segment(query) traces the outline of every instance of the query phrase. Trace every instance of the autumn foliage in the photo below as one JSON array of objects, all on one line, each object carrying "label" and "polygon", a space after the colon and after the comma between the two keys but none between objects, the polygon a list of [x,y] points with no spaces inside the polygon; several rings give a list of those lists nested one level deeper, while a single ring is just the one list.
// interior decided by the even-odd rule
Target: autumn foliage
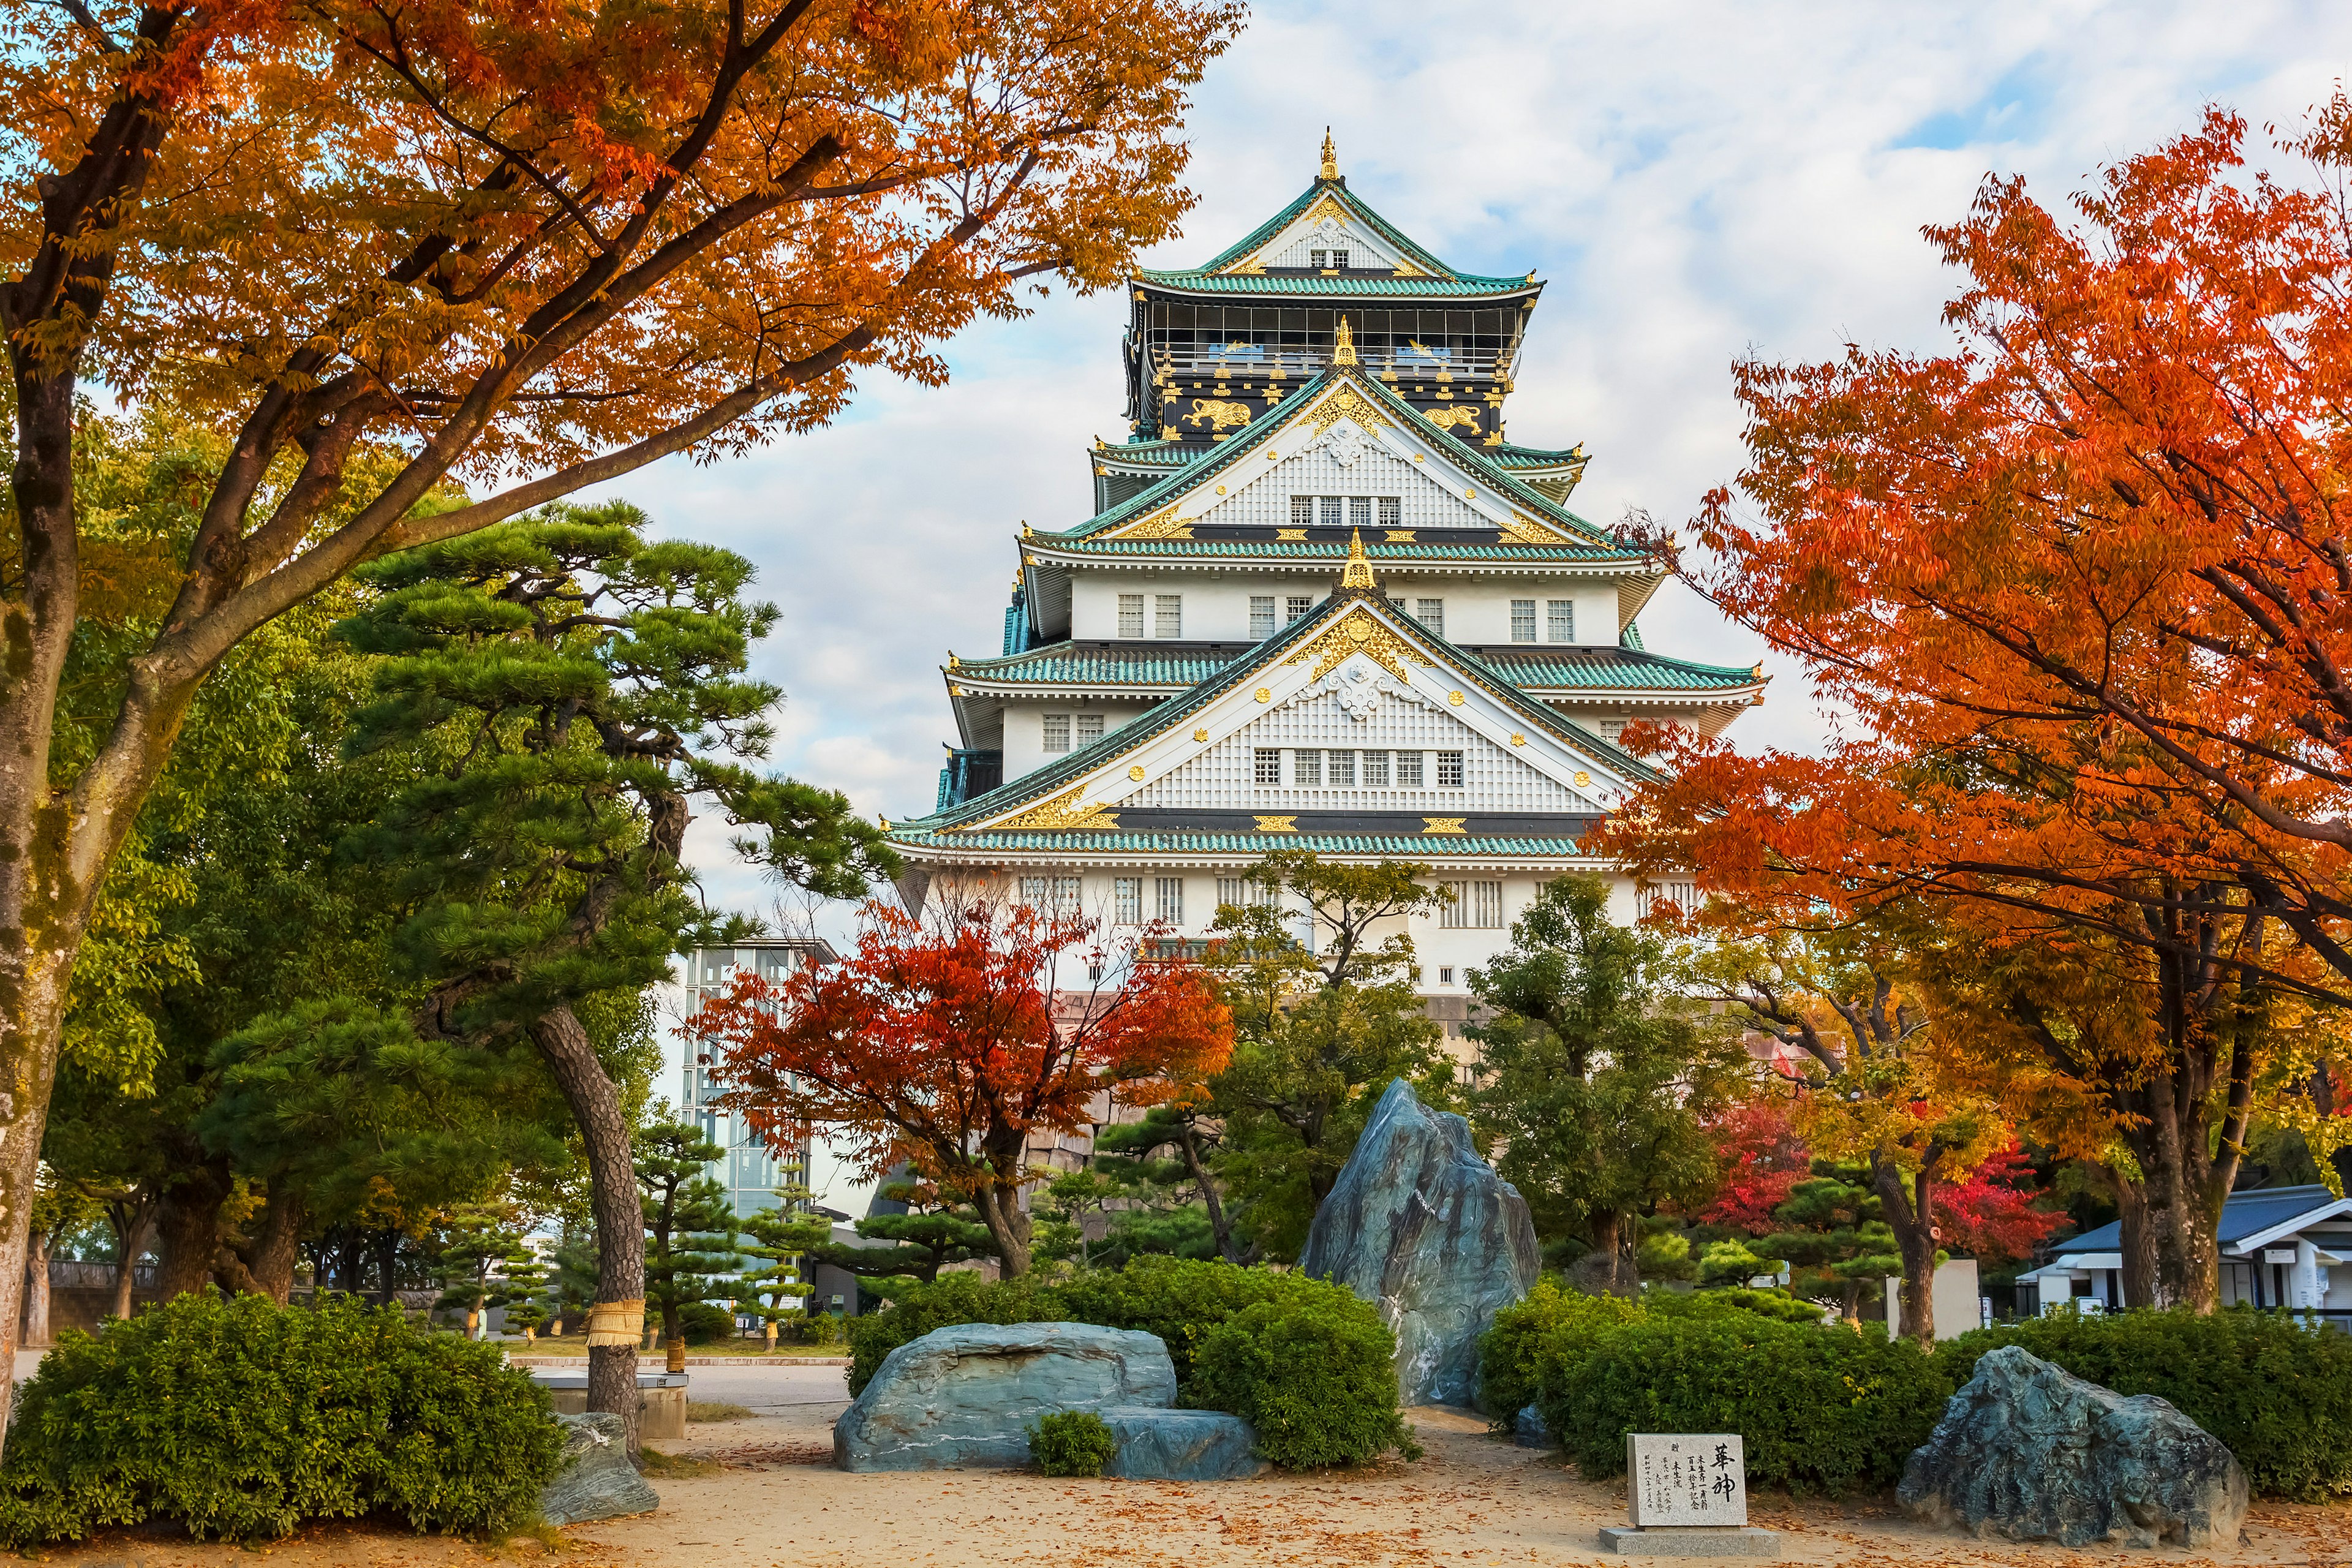
[{"label": "autumn foliage", "polygon": [[1232,1017],[1196,963],[1181,960],[1139,962],[1096,944],[1096,921],[982,899],[952,903],[920,919],[878,902],[867,905],[856,953],[839,963],[801,971],[776,986],[749,974],[690,1021],[688,1031],[715,1056],[714,1075],[727,1087],[722,1102],[780,1144],[821,1127],[876,1175],[908,1162],[921,1177],[975,1204],[1011,1275],[1028,1269],[1030,1221],[1018,1202],[1019,1188],[1045,1173],[1029,1164],[1032,1142],[1090,1130],[1112,1103],[1150,1104],[1221,1069],[1233,1048]]}]

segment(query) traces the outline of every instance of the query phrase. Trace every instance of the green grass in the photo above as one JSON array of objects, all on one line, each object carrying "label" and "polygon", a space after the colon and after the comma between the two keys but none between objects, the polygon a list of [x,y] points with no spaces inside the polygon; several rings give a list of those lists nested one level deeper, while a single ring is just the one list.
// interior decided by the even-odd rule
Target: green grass
[{"label": "green grass", "polygon": [[639,1468],[644,1475],[659,1479],[679,1479],[706,1478],[722,1473],[723,1467],[715,1461],[683,1456],[673,1456],[647,1446],[639,1449]]},{"label": "green grass", "polygon": [[687,1405],[686,1418],[690,1423],[718,1423],[753,1418],[755,1413],[748,1407],[728,1402],[698,1402],[689,1400]]}]

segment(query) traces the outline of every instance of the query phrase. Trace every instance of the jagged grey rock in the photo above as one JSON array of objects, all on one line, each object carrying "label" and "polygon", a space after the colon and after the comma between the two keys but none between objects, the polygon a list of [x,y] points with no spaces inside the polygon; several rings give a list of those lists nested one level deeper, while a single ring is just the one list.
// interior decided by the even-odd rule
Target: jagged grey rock
[{"label": "jagged grey rock", "polygon": [[1551,1436],[1536,1405],[1530,1403],[1517,1413],[1514,1423],[1514,1442],[1516,1446],[1544,1450],[1552,1447]]},{"label": "jagged grey rock", "polygon": [[556,1415],[553,1418],[565,1433],[565,1443],[556,1473],[542,1490],[539,1506],[541,1519],[552,1525],[575,1524],[647,1511],[659,1507],[658,1494],[628,1460],[624,1418],[616,1414],[593,1413],[584,1415]]},{"label": "jagged grey rock", "polygon": [[1425,1109],[1403,1079],[1391,1082],[1312,1225],[1299,1267],[1309,1275],[1331,1278],[1381,1308],[1396,1336],[1400,1396],[1404,1404],[1468,1405],[1475,1386],[1478,1341],[1498,1309],[1522,1299],[1538,1276],[1540,1261],[1527,1203],[1475,1152],[1464,1118]]},{"label": "jagged grey rock", "polygon": [[1118,1448],[1103,1474],[1122,1479],[1202,1481],[1246,1479],[1265,1472],[1270,1466],[1255,1453],[1255,1429],[1243,1418],[1221,1412],[1181,1409],[1109,1408],[1097,1413],[1115,1436]]},{"label": "jagged grey rock", "polygon": [[894,1350],[835,1427],[835,1463],[842,1470],[868,1471],[1024,1466],[1031,1462],[1026,1427],[1042,1415],[1075,1409],[1167,1408],[1174,1404],[1177,1382],[1166,1345],[1150,1333],[1066,1322],[1004,1325],[961,1324],[938,1329]]},{"label": "jagged grey rock", "polygon": [[1979,1359],[1971,1381],[1952,1397],[1928,1441],[1910,1455],[1897,1495],[1909,1512],[1929,1522],[2020,1542],[2049,1541],[2071,1548],[2110,1539],[2138,1547],[2166,1542],[2190,1548],[2236,1543],[2250,1498],[2247,1479],[2230,1449],[2166,1401],[2151,1395],[2126,1396],[2068,1373],[2017,1346],[2002,1346]]}]

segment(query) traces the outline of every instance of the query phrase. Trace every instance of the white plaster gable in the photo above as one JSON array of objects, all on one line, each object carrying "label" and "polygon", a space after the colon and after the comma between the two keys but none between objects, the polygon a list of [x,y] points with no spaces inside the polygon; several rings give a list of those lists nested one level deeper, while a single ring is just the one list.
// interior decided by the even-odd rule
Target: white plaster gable
[{"label": "white plaster gable", "polygon": [[[1632,780],[1609,762],[1527,713],[1429,644],[1407,616],[1360,596],[1320,613],[1311,631],[1256,658],[1251,668],[1200,710],[1106,752],[1085,773],[972,826],[1076,826],[1092,815],[1153,805],[1209,804],[1208,795],[1239,784],[1243,759],[1261,746],[1460,750],[1465,753],[1465,779],[1460,812],[1607,810],[1622,802]],[[1379,808],[1370,796],[1295,803],[1311,806]],[[1268,812],[1283,809],[1278,798],[1257,797]]]},{"label": "white plaster gable", "polygon": [[[1226,270],[1312,267],[1314,249],[1347,248],[1350,268],[1384,268],[1394,271],[1405,261],[1404,254],[1346,208],[1343,203],[1328,195],[1313,204],[1265,245]],[[1421,269],[1415,266],[1407,269],[1417,274]]]}]

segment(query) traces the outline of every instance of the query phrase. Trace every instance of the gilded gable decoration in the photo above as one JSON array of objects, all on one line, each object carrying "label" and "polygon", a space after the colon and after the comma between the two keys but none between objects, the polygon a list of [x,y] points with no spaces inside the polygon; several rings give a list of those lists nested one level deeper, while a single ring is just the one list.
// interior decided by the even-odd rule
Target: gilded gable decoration
[{"label": "gilded gable decoration", "polygon": [[1180,503],[1166,508],[1138,522],[1118,531],[1108,537],[1118,539],[1188,539],[1192,537],[1191,520],[1178,517]]},{"label": "gilded gable decoration", "polygon": [[1382,622],[1367,605],[1359,603],[1286,659],[1286,665],[1296,665],[1312,658],[1317,661],[1309,680],[1319,680],[1350,656],[1360,652],[1401,680],[1410,681],[1407,661],[1427,667],[1432,663],[1412,645]]},{"label": "gilded gable decoration", "polygon": [[1393,423],[1360,391],[1343,381],[1306,416],[1318,437],[1341,419],[1351,419],[1364,428],[1395,428]]},{"label": "gilded gable decoration", "polygon": [[1117,815],[1103,802],[1082,805],[1077,804],[1086,785],[1078,785],[1012,818],[987,826],[992,830],[1064,831],[1118,829]]}]

